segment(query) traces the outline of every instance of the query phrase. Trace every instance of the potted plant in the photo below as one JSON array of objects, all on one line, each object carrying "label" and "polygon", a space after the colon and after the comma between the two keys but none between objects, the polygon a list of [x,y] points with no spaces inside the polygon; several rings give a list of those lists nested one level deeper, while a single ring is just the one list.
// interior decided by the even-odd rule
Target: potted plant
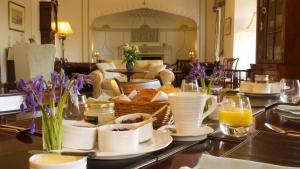
[{"label": "potted plant", "polygon": [[139,50],[138,46],[134,45],[130,46],[129,44],[125,44],[123,47],[123,52],[124,58],[122,62],[122,63],[126,63],[126,69],[129,71],[133,71],[134,67],[134,63],[138,60],[140,60],[140,56],[138,55],[139,51]]},{"label": "potted plant", "polygon": [[51,73],[51,78],[49,82],[46,82],[42,76],[38,76],[33,78],[29,81],[21,80],[17,83],[17,87],[20,92],[26,93],[26,98],[24,102],[20,105],[21,112],[28,110],[32,111],[33,119],[30,128],[30,133],[35,133],[35,125],[34,120],[38,111],[42,111],[42,119],[44,148],[48,151],[61,149],[62,143],[62,130],[63,110],[71,92],[77,94],[79,89],[83,88],[83,84],[86,79],[87,81],[87,76],[78,74],[69,79],[62,70],[60,74],[56,72]]}]

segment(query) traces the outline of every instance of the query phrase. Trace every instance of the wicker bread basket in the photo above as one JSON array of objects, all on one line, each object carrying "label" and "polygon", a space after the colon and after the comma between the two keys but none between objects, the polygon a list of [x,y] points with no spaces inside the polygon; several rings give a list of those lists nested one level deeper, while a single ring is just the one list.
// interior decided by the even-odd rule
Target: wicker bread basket
[{"label": "wicker bread basket", "polygon": [[[145,113],[152,114],[156,111],[158,110],[162,107],[170,104],[167,102],[133,102],[123,101],[117,100],[119,101],[114,101],[115,105],[115,114],[117,117],[133,113]],[[153,122],[154,128],[158,128],[159,127],[167,124],[171,118],[170,106],[169,106],[156,116],[157,118],[157,120]]]}]

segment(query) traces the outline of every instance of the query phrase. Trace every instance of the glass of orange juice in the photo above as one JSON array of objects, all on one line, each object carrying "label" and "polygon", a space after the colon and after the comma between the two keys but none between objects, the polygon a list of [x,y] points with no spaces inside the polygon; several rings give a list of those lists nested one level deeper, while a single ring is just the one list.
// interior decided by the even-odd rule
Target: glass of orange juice
[{"label": "glass of orange juice", "polygon": [[252,112],[250,102],[248,97],[242,96],[225,96],[223,99],[222,103],[222,107],[220,111],[220,117],[219,119],[221,131],[226,135],[237,137],[242,137],[247,135],[250,131],[253,121]]}]

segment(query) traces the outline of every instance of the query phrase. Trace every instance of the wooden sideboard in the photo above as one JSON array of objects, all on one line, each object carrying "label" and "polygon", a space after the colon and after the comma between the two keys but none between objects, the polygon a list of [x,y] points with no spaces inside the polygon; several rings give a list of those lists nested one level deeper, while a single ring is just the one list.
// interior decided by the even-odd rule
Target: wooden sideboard
[{"label": "wooden sideboard", "polygon": [[282,78],[296,78],[300,79],[300,36],[300,9],[299,11],[300,1],[298,0],[258,0],[257,7],[257,47],[256,64],[251,66],[252,71],[258,74],[269,74],[273,76],[274,80],[279,80]]}]

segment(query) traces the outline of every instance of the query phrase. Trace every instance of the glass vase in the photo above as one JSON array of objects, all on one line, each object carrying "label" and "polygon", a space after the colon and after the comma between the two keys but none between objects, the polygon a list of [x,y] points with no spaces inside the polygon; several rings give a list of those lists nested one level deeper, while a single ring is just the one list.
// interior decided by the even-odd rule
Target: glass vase
[{"label": "glass vase", "polygon": [[[43,136],[43,149],[47,151],[55,150],[59,150],[62,149],[62,118],[60,117],[55,117],[51,116],[47,117],[48,116],[44,115],[42,117]],[[52,114],[51,112],[50,114]]]},{"label": "glass vase", "polygon": [[127,71],[133,71],[134,67],[134,62],[132,62],[128,61],[127,63],[126,61],[126,67]]}]

